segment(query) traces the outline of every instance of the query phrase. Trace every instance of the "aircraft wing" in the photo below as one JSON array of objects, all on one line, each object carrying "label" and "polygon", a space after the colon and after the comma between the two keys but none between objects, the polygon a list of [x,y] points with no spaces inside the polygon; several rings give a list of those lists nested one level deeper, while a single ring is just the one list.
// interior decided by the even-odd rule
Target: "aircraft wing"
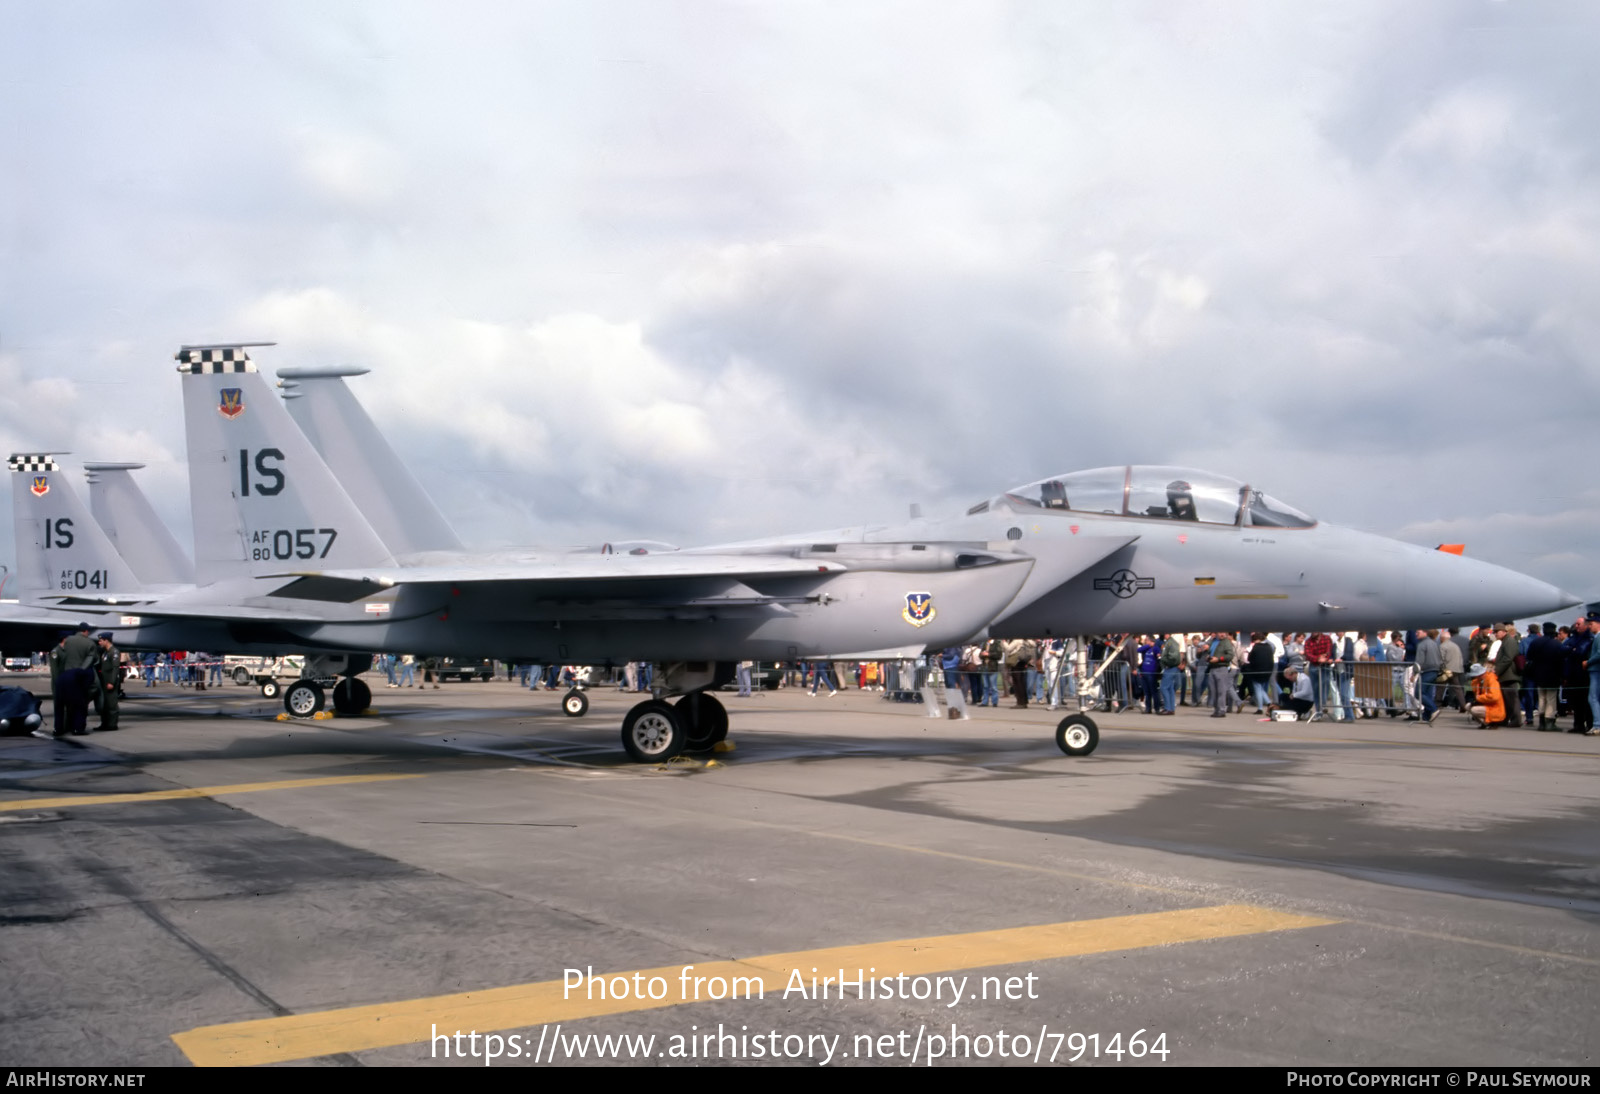
[{"label": "aircraft wing", "polygon": [[489,565],[463,564],[283,572],[272,576],[374,585],[381,588],[400,585],[468,583],[637,580],[706,577],[785,576],[814,576],[852,569],[847,563],[769,555],[717,555],[678,552],[655,555],[562,555]]},{"label": "aircraft wing", "polygon": [[75,617],[64,612],[52,614],[49,610],[15,603],[0,603],[0,649],[12,654],[45,650],[53,647],[62,635],[75,629],[77,621]]}]

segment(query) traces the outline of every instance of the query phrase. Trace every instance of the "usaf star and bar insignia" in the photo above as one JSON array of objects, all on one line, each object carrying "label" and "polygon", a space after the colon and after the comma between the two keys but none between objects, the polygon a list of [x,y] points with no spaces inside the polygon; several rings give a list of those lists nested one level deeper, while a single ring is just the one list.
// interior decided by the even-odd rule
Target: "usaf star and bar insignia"
[{"label": "usaf star and bar insignia", "polygon": [[1093,585],[1096,590],[1109,591],[1116,597],[1125,599],[1134,596],[1139,590],[1156,588],[1155,578],[1141,577],[1129,569],[1123,568],[1116,571],[1108,577],[1094,579]]},{"label": "usaf star and bar insignia", "polygon": [[902,612],[903,619],[915,627],[921,627],[932,621],[936,616],[936,610],[933,604],[931,592],[910,592],[905,595],[905,607]]}]

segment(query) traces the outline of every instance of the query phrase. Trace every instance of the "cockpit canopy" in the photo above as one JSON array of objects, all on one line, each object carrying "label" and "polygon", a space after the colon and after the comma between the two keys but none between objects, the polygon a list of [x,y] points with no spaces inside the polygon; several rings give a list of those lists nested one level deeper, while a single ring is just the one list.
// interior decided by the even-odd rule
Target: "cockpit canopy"
[{"label": "cockpit canopy", "polygon": [[1128,517],[1256,527],[1305,528],[1315,525],[1313,518],[1241,481],[1189,468],[1146,465],[1132,465],[1088,470],[1052,477],[1008,491],[1005,497],[1013,502],[1037,508]]}]

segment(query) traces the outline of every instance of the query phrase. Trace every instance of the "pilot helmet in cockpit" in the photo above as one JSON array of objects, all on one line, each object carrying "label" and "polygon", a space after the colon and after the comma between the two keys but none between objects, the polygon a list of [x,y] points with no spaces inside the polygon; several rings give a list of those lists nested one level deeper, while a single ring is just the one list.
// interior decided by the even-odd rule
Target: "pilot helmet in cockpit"
[{"label": "pilot helmet in cockpit", "polygon": [[1180,479],[1169,482],[1166,489],[1169,509],[1172,519],[1198,521],[1198,516],[1190,482]]}]

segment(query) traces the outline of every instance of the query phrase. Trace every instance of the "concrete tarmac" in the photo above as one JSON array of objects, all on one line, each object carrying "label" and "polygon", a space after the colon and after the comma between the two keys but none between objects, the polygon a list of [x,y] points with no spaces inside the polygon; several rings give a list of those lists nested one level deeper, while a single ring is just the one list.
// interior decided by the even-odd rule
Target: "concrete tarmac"
[{"label": "concrete tarmac", "polygon": [[530,692],[503,681],[390,691],[377,682],[371,716],[289,723],[251,688],[129,688],[120,732],[64,741],[0,738],[0,1060],[12,1065],[315,1064],[485,1065],[588,1063],[996,1064],[1593,1065],[1600,995],[1600,739],[1520,730],[1479,731],[1450,713],[1431,726],[1389,720],[1286,725],[1181,708],[1176,718],[1101,713],[1098,751],[1070,759],[1053,742],[1060,711],[973,708],[971,721],[947,721],[854,689],[829,699],[785,689],[743,700],[725,691],[735,750],[658,767],[628,764],[619,745],[620,718],[639,697],[596,688],[585,718],[564,717],[557,692]]}]

